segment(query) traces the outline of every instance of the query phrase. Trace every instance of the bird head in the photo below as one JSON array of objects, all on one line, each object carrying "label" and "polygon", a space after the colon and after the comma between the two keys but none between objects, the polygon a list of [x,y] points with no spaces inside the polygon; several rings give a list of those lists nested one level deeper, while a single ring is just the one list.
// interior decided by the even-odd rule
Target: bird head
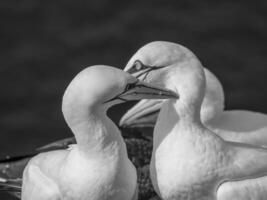
[{"label": "bird head", "polygon": [[119,69],[109,66],[100,65],[96,66],[89,67],[80,72],[71,82],[67,88],[63,97],[63,113],[69,110],[71,111],[73,107],[83,109],[92,109],[101,107],[108,108],[113,105],[127,101],[145,99],[150,99],[157,98],[155,99],[177,98],[177,94],[167,89],[166,89],[148,84],[141,81],[127,73]]},{"label": "bird head", "polygon": [[166,79],[168,79],[168,69],[174,65],[178,63],[183,63],[188,61],[190,57],[195,57],[191,51],[184,47],[178,44],[170,42],[160,41],[156,41],[147,44],[139,49],[132,57],[129,61],[124,69],[124,71],[128,72],[139,79],[144,81],[148,83],[152,83],[161,86],[166,86]]},{"label": "bird head", "polygon": [[[196,81],[197,74],[201,74],[202,66],[197,57],[187,48],[175,43],[160,41],[155,41],[147,44],[139,49],[132,57],[127,64],[124,70],[130,73],[139,79],[152,84],[162,86],[166,88],[174,90],[178,93],[182,92],[188,88],[193,92],[192,87],[199,85]],[[120,126],[131,126],[140,127],[153,126],[157,118],[155,117],[161,107],[163,100],[142,100],[125,114],[120,121]],[[204,71],[207,78],[207,88],[203,104],[203,109],[201,109],[201,115],[203,115],[203,120],[206,121],[210,120],[224,108],[224,98],[223,89],[219,81],[215,75],[208,70],[204,68]],[[177,83],[175,88],[173,83]]]}]

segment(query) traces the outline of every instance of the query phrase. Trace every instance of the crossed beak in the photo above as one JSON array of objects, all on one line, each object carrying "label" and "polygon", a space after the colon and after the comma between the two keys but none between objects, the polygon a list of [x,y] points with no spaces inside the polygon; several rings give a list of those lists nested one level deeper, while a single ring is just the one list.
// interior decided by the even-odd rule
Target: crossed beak
[{"label": "crossed beak", "polygon": [[133,83],[131,83],[131,87],[126,88],[126,90],[121,94],[118,97],[127,101],[133,100],[150,99],[166,99],[175,98],[175,99],[179,98],[178,94],[170,90],[165,88],[152,85],[139,80],[137,82]]},{"label": "crossed beak", "polygon": [[137,71],[133,72],[131,72],[131,69],[125,71],[131,74],[133,76],[140,80],[145,81],[146,81],[147,77],[149,74],[150,73],[164,68],[166,67],[151,67],[147,66],[147,68]]}]

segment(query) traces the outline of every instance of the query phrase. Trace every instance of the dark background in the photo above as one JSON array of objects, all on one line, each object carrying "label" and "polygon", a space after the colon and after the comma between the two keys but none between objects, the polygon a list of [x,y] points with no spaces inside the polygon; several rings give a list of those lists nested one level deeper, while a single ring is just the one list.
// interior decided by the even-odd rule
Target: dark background
[{"label": "dark background", "polygon": [[[227,109],[247,109],[267,113],[267,41],[267,1],[230,1],[226,0],[218,2],[211,0],[195,1],[191,0],[159,1],[151,0],[145,1],[77,0],[73,1],[67,0],[0,0],[0,135],[0,156],[26,153],[34,148],[63,137],[72,136],[61,115],[61,99],[65,88],[72,78],[85,67],[96,64],[106,64],[123,68],[133,53],[144,44],[156,40],[165,40],[179,43],[184,45],[190,49],[197,55],[204,65],[217,75],[223,84],[225,91]],[[122,105],[110,110],[111,117],[117,122],[127,107]],[[0,196],[0,200],[13,198],[5,196]]]}]

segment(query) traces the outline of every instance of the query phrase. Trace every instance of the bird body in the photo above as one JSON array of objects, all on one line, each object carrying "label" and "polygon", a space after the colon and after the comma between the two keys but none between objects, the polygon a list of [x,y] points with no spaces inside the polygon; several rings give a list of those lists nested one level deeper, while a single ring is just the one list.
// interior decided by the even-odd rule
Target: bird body
[{"label": "bird body", "polygon": [[[34,157],[30,161],[23,172],[22,200],[55,199],[79,199],[81,200],[89,198],[93,200],[112,199],[132,199],[137,186],[137,180],[136,171],[134,167],[127,157],[126,147],[118,129],[106,115],[106,108],[96,101],[97,97],[102,95],[97,89],[93,90],[93,86],[85,84],[88,79],[99,78],[99,71],[93,68],[89,68],[78,75],[69,86],[64,94],[62,107],[64,116],[68,124],[72,130],[77,141],[77,145],[68,150],[58,150],[40,154]],[[96,99],[88,100],[89,97],[82,93],[90,91]],[[99,85],[100,89],[106,90],[105,85]],[[114,73],[113,71],[102,67],[105,70]],[[82,96],[77,97],[78,93]]]},{"label": "bird body", "polygon": [[240,200],[265,200],[267,195],[267,191],[266,187],[267,183],[267,176],[258,177],[239,181],[228,182],[224,184],[221,184],[217,192],[217,199],[219,200],[232,199],[236,199],[237,196]]},{"label": "bird body", "polygon": [[[253,127],[259,127],[259,123],[255,123],[253,125],[240,125],[234,120],[236,112],[220,113],[212,112],[215,118],[212,117],[207,120],[203,120],[203,114],[210,112],[202,112],[203,97],[205,100],[206,84],[205,73],[201,64],[195,56],[187,49],[173,43],[163,42],[152,42],[139,50],[131,59],[126,67],[128,71],[136,71],[134,75],[140,79],[154,84],[163,85],[167,88],[174,90],[179,94],[179,100],[165,100],[160,112],[154,129],[153,150],[150,168],[152,183],[158,195],[165,200],[172,200],[176,199],[183,200],[226,200],[230,199],[237,200],[243,200],[245,195],[247,195],[245,199],[254,200],[265,200],[267,195],[266,191],[267,159],[267,149],[251,145],[252,144],[262,145],[264,142],[258,143],[259,138]],[[232,136],[226,136],[233,140],[248,141],[248,144],[226,141],[219,136],[223,132]],[[149,112],[141,109],[149,106],[144,101],[136,107],[148,117]],[[221,123],[222,127],[217,126],[217,132],[208,126],[213,123],[220,123],[225,116],[227,118]],[[159,104],[153,103],[154,108],[160,108]],[[251,122],[264,122],[264,120],[256,120]],[[256,117],[255,113],[251,113],[250,117]],[[213,100],[206,101],[207,105]],[[238,119],[242,122],[245,117]],[[136,111],[134,115],[140,117]],[[151,109],[154,114],[156,109]],[[243,112],[237,112],[238,115]],[[256,115],[262,119],[260,115]]]},{"label": "bird body", "polygon": [[[90,196],[93,199],[132,199],[135,190],[130,191],[126,188],[132,188],[136,189],[136,171],[130,160],[123,161],[119,161],[120,157],[118,155],[114,155],[112,150],[109,154],[97,157],[91,157],[80,153],[76,146],[69,152],[65,152],[69,150],[59,150],[40,154],[30,161],[24,173],[24,180],[28,184],[21,189],[27,194],[30,193],[38,195],[36,197],[32,196],[31,199],[38,199],[40,195],[40,192],[50,193],[54,199],[56,195],[58,199],[85,199]],[[32,193],[31,190],[39,190],[39,193]],[[22,200],[24,197],[22,194]]]},{"label": "bird body", "polygon": [[[0,171],[2,179],[0,177],[0,192],[7,192],[21,199],[22,174],[29,160],[34,156],[38,154],[55,150],[66,149],[71,149],[67,147],[71,143],[72,149],[77,146],[72,144],[76,143],[75,138],[68,138],[66,139],[57,141],[39,148],[37,150],[26,156],[20,156],[7,158],[0,161]],[[138,177],[138,195],[140,200],[146,200],[155,195],[149,176],[149,165],[150,159],[152,152],[152,142],[150,141],[139,138],[125,138],[124,140],[126,144],[128,156],[131,161],[137,169]],[[50,161],[53,162],[53,160]],[[137,196],[137,190],[136,193]]]},{"label": "bird body", "polygon": [[[171,110],[176,111],[172,102],[166,102],[161,111],[154,133],[155,140],[151,163],[151,178],[155,189],[162,199],[189,199],[194,200],[201,199],[205,200],[209,199],[228,200],[228,199],[239,200],[247,199],[252,200],[265,200],[267,193],[266,179],[267,171],[267,150],[264,149],[238,143],[226,142],[216,135],[207,129],[199,122],[188,122],[188,119],[178,119],[178,123],[166,126],[166,119]],[[171,132],[163,135],[166,130]]]},{"label": "bird body", "polygon": [[107,109],[113,105],[119,103],[129,100],[138,100],[142,98],[176,98],[176,94],[171,91],[145,84],[121,70],[105,66],[96,66],[87,68],[81,72],[75,77],[67,88],[63,96],[62,109],[65,120],[72,131],[78,144],[66,150],[57,150],[39,154],[31,159],[27,165],[23,173],[22,194],[22,200],[72,200],[70,199],[83,200],[87,199],[94,200],[133,200],[137,199],[137,176],[135,168],[128,158],[125,144],[118,128],[106,115]]},{"label": "bird body", "polygon": [[[164,104],[160,112],[154,131],[154,143],[151,164],[151,174],[152,182],[158,194],[162,199],[167,200],[177,199],[182,200],[216,200],[214,199],[228,200],[230,196],[232,200],[243,200],[243,196],[242,192],[251,185],[255,191],[254,193],[258,193],[257,198],[251,198],[251,200],[263,200],[267,190],[266,180],[267,170],[267,149],[245,144],[225,141],[220,137],[205,127],[200,120],[200,110],[205,90],[205,79],[204,72],[200,63],[195,61],[191,61],[186,64],[179,64],[176,73],[176,79],[172,79],[175,91],[179,94],[179,100],[167,100]],[[234,189],[229,189],[232,185]]]}]

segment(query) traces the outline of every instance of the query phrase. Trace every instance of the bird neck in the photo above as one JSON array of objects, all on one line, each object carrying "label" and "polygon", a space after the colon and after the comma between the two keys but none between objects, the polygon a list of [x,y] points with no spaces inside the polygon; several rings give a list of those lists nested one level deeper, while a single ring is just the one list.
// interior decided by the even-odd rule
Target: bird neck
[{"label": "bird neck", "polygon": [[199,61],[194,59],[186,63],[179,64],[173,67],[168,74],[167,85],[166,87],[175,91],[179,94],[179,99],[175,100],[169,100],[173,103],[173,107],[178,115],[180,120],[183,120],[189,122],[200,122],[200,114],[201,106],[204,97],[206,84],[205,75],[202,67]]},{"label": "bird neck", "polygon": [[189,123],[200,123],[200,106],[198,105],[186,102],[182,101],[184,100],[179,101],[180,100],[171,103],[174,105],[170,105],[175,111],[179,117],[180,121],[186,122]]},{"label": "bird neck", "polygon": [[159,145],[169,134],[173,133],[174,135],[182,133],[180,132],[174,131],[175,127],[184,127],[201,126],[200,115],[200,110],[203,99],[205,88],[205,78],[203,70],[199,68],[187,70],[181,71],[178,67],[172,69],[169,73],[165,87],[175,91],[179,94],[179,98],[175,100],[167,100],[163,105],[160,111],[154,130],[154,144],[155,150]]},{"label": "bird neck", "polygon": [[117,127],[106,114],[107,108],[103,108],[101,105],[82,106],[77,103],[76,102],[76,106],[71,108],[69,111],[64,113],[64,115],[68,125],[71,129],[76,139],[78,148],[80,151],[86,153],[87,155],[91,155],[95,153],[100,154],[104,154],[117,155],[124,146],[123,140],[119,131]]}]

